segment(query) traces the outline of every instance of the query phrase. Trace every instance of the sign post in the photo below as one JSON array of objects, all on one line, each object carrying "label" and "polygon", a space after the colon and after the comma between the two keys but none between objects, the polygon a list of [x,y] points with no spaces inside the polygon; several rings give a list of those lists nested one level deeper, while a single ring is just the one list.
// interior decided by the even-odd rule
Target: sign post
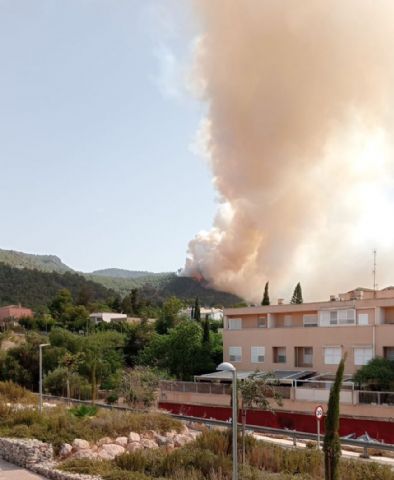
[{"label": "sign post", "polygon": [[323,412],[323,407],[320,405],[316,407],[314,412],[317,420],[317,445],[319,451],[320,449],[320,423],[321,419],[323,416],[324,410]]}]

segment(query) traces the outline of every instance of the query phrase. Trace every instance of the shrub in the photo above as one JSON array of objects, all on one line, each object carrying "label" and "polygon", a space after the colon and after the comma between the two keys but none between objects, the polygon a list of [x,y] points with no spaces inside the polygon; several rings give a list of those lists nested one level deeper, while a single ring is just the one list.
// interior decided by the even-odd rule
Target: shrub
[{"label": "shrub", "polygon": [[37,402],[36,396],[30,391],[11,381],[0,382],[0,395],[2,401],[13,403],[27,403],[36,404]]},{"label": "shrub", "polygon": [[92,417],[96,415],[97,413],[97,407],[93,405],[80,405],[79,407],[75,407],[70,409],[69,412],[73,415],[77,417]]},{"label": "shrub", "polygon": [[110,461],[104,460],[94,460],[85,458],[83,459],[70,459],[65,461],[58,466],[59,469],[67,472],[74,473],[84,474],[89,475],[99,475],[103,476],[109,474],[113,471],[113,466]]}]

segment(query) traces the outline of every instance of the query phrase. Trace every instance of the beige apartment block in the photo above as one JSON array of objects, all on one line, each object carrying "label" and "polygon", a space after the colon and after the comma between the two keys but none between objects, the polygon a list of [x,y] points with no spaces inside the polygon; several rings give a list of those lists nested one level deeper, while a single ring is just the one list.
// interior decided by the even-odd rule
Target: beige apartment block
[{"label": "beige apartment block", "polygon": [[360,288],[338,296],[332,296],[329,301],[298,304],[284,304],[280,300],[277,305],[234,308],[225,309],[223,337],[224,345],[224,360],[233,363],[239,371],[309,370],[319,373],[334,373],[342,356],[347,353],[345,373],[352,374],[374,357],[379,356],[394,359],[394,286],[378,291]]}]

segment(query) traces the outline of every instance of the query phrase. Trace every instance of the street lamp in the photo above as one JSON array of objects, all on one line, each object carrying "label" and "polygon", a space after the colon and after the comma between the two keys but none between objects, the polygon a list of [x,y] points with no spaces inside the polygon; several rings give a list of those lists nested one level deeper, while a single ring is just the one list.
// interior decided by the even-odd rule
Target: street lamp
[{"label": "street lamp", "polygon": [[43,374],[42,369],[43,371],[42,358],[42,349],[45,347],[51,345],[48,343],[44,344],[40,344],[39,347],[39,412],[42,413],[43,405],[43,394],[42,390],[43,384]]},{"label": "street lamp", "polygon": [[232,480],[237,480],[238,476],[238,465],[237,438],[237,386],[236,369],[234,365],[228,362],[224,362],[217,366],[218,371],[232,372],[232,447],[233,465]]}]

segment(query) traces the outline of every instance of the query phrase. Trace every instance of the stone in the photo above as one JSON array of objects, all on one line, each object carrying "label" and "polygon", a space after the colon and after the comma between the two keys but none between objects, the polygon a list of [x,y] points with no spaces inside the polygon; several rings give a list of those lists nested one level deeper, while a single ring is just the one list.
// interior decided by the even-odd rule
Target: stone
[{"label": "stone", "polygon": [[95,459],[97,458],[97,454],[91,450],[89,449],[83,449],[76,451],[72,456],[72,458],[77,459],[86,459],[84,458],[91,459]]},{"label": "stone", "polygon": [[175,447],[181,447],[185,445],[191,441],[190,437],[187,435],[183,434],[179,434],[174,437],[174,443]]},{"label": "stone", "polygon": [[123,436],[119,437],[118,436],[115,440],[115,444],[119,445],[123,447],[126,447],[128,443],[128,438]]},{"label": "stone", "polygon": [[129,452],[133,452],[144,448],[143,447],[140,442],[132,442],[127,445],[127,451]]},{"label": "stone", "polygon": [[110,444],[114,443],[112,438],[108,437],[104,437],[100,439],[99,439],[97,443],[97,447],[98,445],[99,447],[106,444]]},{"label": "stone", "polygon": [[115,444],[105,444],[98,450],[97,454],[98,458],[105,460],[111,460],[125,452],[125,448],[119,445]]},{"label": "stone", "polygon": [[157,434],[155,437],[155,440],[159,446],[165,445],[169,443],[172,440],[168,438],[168,437]]},{"label": "stone", "polygon": [[154,449],[158,448],[158,444],[154,440],[146,438],[143,438],[140,443],[141,443],[142,446],[147,449]]},{"label": "stone", "polygon": [[157,434],[154,430],[149,430],[145,432],[141,435],[142,438],[154,440]]},{"label": "stone", "polygon": [[78,450],[89,449],[90,447],[90,445],[88,441],[82,439],[78,439],[78,438],[74,440],[72,446],[74,450]]},{"label": "stone", "polygon": [[130,432],[128,438],[129,442],[140,442],[141,438],[140,434],[139,434],[135,432]]},{"label": "stone", "polygon": [[62,458],[65,458],[71,455],[72,451],[72,445],[66,443],[62,445],[59,452],[59,456]]}]

